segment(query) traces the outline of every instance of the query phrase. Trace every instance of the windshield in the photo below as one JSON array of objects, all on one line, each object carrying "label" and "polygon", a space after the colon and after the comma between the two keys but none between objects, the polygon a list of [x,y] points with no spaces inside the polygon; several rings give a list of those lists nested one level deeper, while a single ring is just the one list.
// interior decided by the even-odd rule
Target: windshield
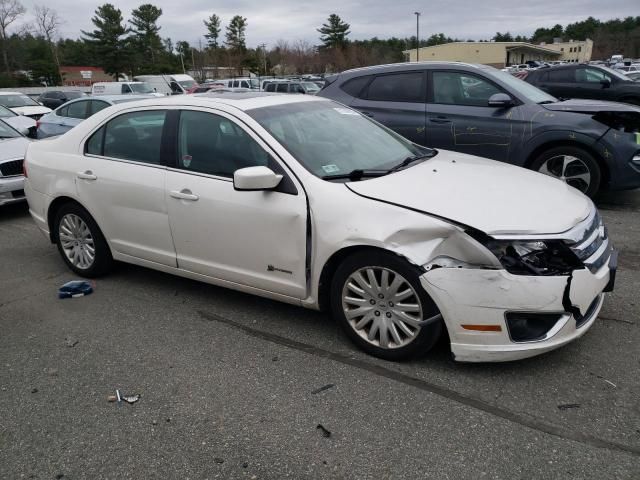
[{"label": "windshield", "polygon": [[246,112],[259,123],[276,139],[308,170],[318,177],[346,174],[355,170],[379,170],[392,168],[409,157],[420,156],[434,152],[416,145],[365,117],[357,112],[334,102],[302,102],[258,108]]},{"label": "windshield", "polygon": [[12,128],[3,121],[0,121],[0,138],[4,139],[9,138],[14,138],[23,136],[19,133],[19,132]]},{"label": "windshield", "polygon": [[0,118],[5,118],[9,117],[18,116],[16,113],[1,105],[0,106]]},{"label": "windshield", "polygon": [[142,82],[144,83],[133,83],[129,84],[130,87],[133,92],[136,93],[144,94],[153,93],[153,90],[148,83]]},{"label": "windshield", "polygon": [[195,81],[191,80],[183,80],[177,82],[184,90],[188,90],[197,85],[197,84]]},{"label": "windshield", "polygon": [[0,105],[3,105],[9,108],[23,107],[28,106],[40,106],[37,102],[26,95],[22,94],[11,94],[9,95],[0,95]]},{"label": "windshield", "polygon": [[319,91],[320,89],[315,83],[311,82],[301,82],[302,86],[304,86],[307,91]]},{"label": "windshield", "polygon": [[508,73],[492,68],[486,68],[484,72],[502,82],[528,100],[535,103],[554,103],[559,100],[534,86],[524,81],[519,79]]}]

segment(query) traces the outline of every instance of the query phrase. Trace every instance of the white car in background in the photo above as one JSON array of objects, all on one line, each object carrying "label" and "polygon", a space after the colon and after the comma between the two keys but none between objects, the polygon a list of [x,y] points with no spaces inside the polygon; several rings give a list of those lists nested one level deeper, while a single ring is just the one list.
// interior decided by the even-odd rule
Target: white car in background
[{"label": "white car in background", "polygon": [[34,119],[16,113],[6,107],[0,105],[0,119],[18,131],[23,135],[35,138],[37,127],[37,123]]},{"label": "white car in background", "polygon": [[19,92],[12,92],[2,91],[0,94],[0,105],[5,106],[17,114],[27,116],[34,120],[38,120],[44,114],[51,112],[52,110],[40,104],[27,95]]},{"label": "white car in background", "polygon": [[31,214],[39,228],[56,244],[64,261],[76,274],[89,277],[107,274],[115,259],[310,308],[330,310],[352,341],[367,352],[392,361],[427,352],[446,328],[457,361],[500,361],[520,359],[552,350],[578,338],[592,326],[614,279],[616,258],[599,215],[590,198],[557,179],[514,166],[454,152],[431,150],[414,144],[359,113],[333,101],[306,95],[274,95],[247,92],[173,97],[118,105],[99,112],[60,138],[31,144],[27,152],[25,188]]},{"label": "white car in background", "polygon": [[4,121],[0,120],[0,206],[25,201],[23,167],[23,160],[30,140],[24,137],[20,132],[8,125]]}]

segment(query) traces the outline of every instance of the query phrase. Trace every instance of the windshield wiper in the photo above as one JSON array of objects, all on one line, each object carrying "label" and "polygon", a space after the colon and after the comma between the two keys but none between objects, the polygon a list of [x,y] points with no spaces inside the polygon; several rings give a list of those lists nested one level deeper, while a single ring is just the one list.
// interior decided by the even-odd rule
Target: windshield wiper
[{"label": "windshield wiper", "polygon": [[416,161],[421,161],[426,159],[431,158],[435,155],[435,150],[426,154],[418,155],[411,156],[404,159],[403,161],[387,170],[389,173],[397,171],[407,166]]},{"label": "windshield wiper", "polygon": [[352,181],[357,181],[363,178],[372,178],[382,176],[387,174],[391,171],[387,170],[375,170],[355,169],[347,173],[340,174],[327,175],[320,177],[325,180],[342,179],[348,179]]}]

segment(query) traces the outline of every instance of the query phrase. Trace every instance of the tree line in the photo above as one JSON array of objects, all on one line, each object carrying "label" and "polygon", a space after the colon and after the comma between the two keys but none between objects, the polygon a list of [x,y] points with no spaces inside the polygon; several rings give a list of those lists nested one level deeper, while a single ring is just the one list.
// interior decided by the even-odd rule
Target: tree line
[{"label": "tree line", "polygon": [[[185,70],[195,71],[199,81],[205,78],[205,67],[227,67],[237,74],[247,71],[260,75],[283,75],[338,71],[348,68],[404,61],[404,51],[417,47],[416,36],[350,40],[350,25],[336,14],[331,14],[317,30],[319,41],[317,45],[305,40],[278,40],[267,49],[265,44],[250,48],[245,39],[249,23],[246,17],[235,15],[225,26],[218,14],[212,13],[202,21],[202,36],[195,46],[184,40],[175,41],[161,35],[160,20],[164,11],[151,3],[143,4],[132,10],[126,20],[122,11],[109,3],[98,6],[91,19],[93,28],[76,39],[59,38],[61,20],[56,11],[45,5],[36,5],[31,13],[33,20],[20,28],[14,27],[27,13],[20,0],[0,0],[0,37],[3,71],[0,75],[0,87],[60,84],[59,66],[100,66],[115,79],[123,75],[173,73]],[[590,16],[585,20],[564,26],[558,25],[536,29],[531,37],[498,32],[490,39],[480,41],[504,41],[551,42],[556,38],[582,40],[589,37],[594,40],[594,58],[605,58],[617,52],[632,57],[640,57],[640,16],[602,22]],[[461,40],[438,32],[420,39],[419,46],[432,46]]]}]

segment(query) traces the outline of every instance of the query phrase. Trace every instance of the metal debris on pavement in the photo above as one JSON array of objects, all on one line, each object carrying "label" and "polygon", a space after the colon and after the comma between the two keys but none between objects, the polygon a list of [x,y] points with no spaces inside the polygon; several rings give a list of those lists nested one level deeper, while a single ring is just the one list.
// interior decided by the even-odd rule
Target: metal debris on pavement
[{"label": "metal debris on pavement", "polygon": [[326,385],[321,387],[311,392],[313,394],[317,394],[329,389],[335,386],[335,384],[328,384]]},{"label": "metal debris on pavement", "polygon": [[564,410],[571,409],[580,408],[580,404],[561,404],[557,406],[559,408],[557,409]]},{"label": "metal debris on pavement", "polygon": [[319,424],[318,424],[316,428],[317,429],[321,431],[323,436],[327,438],[331,436],[331,432],[324,427],[323,425]]},{"label": "metal debris on pavement", "polygon": [[66,283],[59,288],[58,292],[58,296],[60,299],[81,297],[87,295],[91,294],[93,291],[93,287],[91,283],[87,281],[81,281],[71,281]]}]

